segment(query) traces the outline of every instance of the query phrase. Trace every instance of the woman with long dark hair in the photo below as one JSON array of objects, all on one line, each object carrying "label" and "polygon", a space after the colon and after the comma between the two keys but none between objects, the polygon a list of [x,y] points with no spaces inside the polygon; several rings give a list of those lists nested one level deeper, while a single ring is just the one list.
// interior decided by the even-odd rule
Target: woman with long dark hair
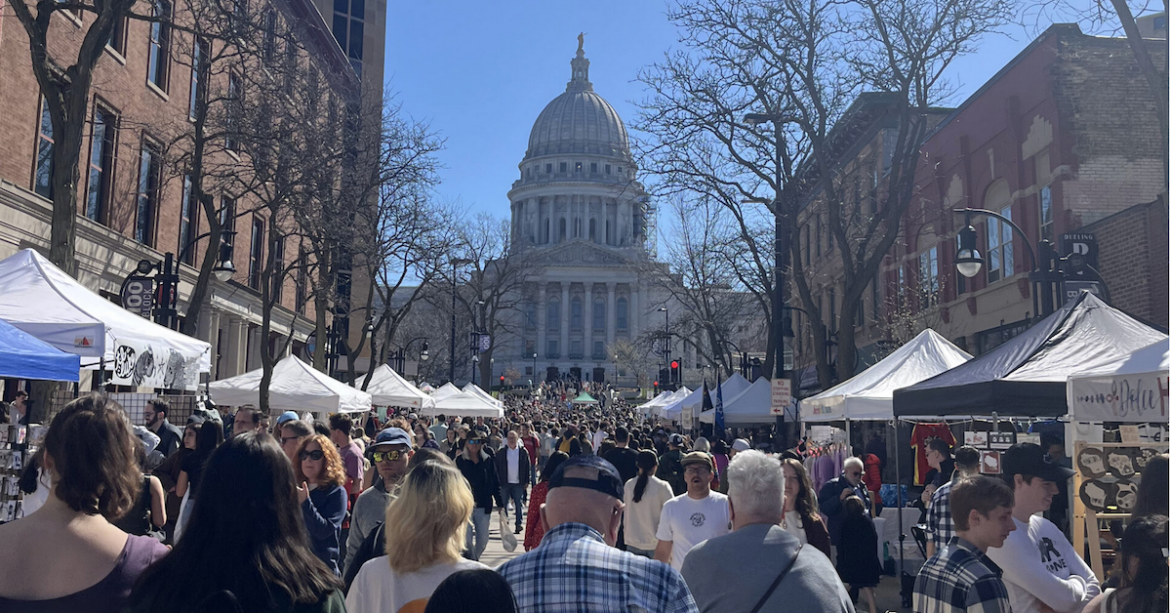
[{"label": "woman with long dark hair", "polygon": [[782,526],[788,532],[799,539],[802,544],[809,544],[821,551],[828,557],[830,556],[831,544],[824,518],[820,515],[817,500],[811,482],[803,465],[800,461],[791,458],[787,458],[781,461],[785,479],[784,516]]},{"label": "woman with long dark hair", "polygon": [[570,457],[563,452],[555,450],[549,457],[541,474],[541,479],[532,489],[529,495],[528,515],[526,523],[524,542],[525,551],[530,551],[538,546],[543,538],[544,530],[540,517],[540,508],[545,502],[549,486],[548,482],[558,466]]},{"label": "woman with long dark hair", "polygon": [[624,535],[627,552],[652,558],[658,543],[656,535],[664,504],[674,496],[673,491],[669,483],[654,476],[658,466],[658,459],[653,451],[643,450],[638,453],[636,463],[638,470],[638,475],[624,483],[624,496],[626,503],[624,519]]},{"label": "woman with long dark hair", "polygon": [[340,535],[347,508],[347,497],[343,486],[346,479],[345,469],[336,447],[329,438],[315,433],[301,441],[294,463],[298,497],[314,553],[336,573],[340,574],[338,563],[340,548]]},{"label": "woman with long dark hair", "polygon": [[[1084,613],[1164,613],[1170,606],[1168,595],[1168,570],[1166,552],[1170,545],[1167,532],[1167,517],[1163,515],[1148,515],[1132,522],[1126,529],[1120,542],[1121,556],[1118,568],[1120,583],[1117,589],[1110,588],[1094,598],[1084,609]],[[1148,476],[1143,472],[1143,484]]]},{"label": "woman with long dark hair", "polygon": [[341,580],[312,552],[297,498],[293,467],[273,437],[263,433],[248,432],[229,439],[210,456],[202,473],[199,497],[193,503],[185,536],[170,553],[140,578],[130,598],[129,613],[197,613],[207,611],[235,611],[241,613],[308,613],[344,611]]},{"label": "woman with long dark hair", "polygon": [[43,470],[50,476],[51,490],[44,506],[25,518],[0,526],[0,612],[83,611],[87,613],[120,613],[137,577],[151,564],[166,555],[166,547],[153,538],[128,535],[110,522],[131,509],[143,484],[131,427],[121,407],[100,394],[88,394],[69,403],[52,421],[43,446]]},{"label": "woman with long dark hair", "polygon": [[183,500],[174,533],[175,543],[181,538],[197,493],[204,466],[210,456],[224,440],[223,430],[220,423],[209,420],[200,425],[196,440],[196,450],[184,458],[175,488],[175,495]]},{"label": "woman with long dark hair", "polygon": [[1137,492],[1135,505],[1132,511],[1131,521],[1148,515],[1160,515],[1165,516],[1170,514],[1170,456],[1163,453],[1150,458],[1141,473],[1141,479]]}]

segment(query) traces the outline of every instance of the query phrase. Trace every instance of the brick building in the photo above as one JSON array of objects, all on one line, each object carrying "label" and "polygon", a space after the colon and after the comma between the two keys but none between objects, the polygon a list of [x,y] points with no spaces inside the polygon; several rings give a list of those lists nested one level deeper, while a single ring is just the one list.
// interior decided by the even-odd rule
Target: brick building
[{"label": "brick building", "polygon": [[[1035,308],[1028,273],[1034,267],[1023,239],[999,220],[973,218],[984,266],[974,278],[966,279],[955,271],[956,233],[965,220],[950,210],[967,207],[997,211],[1020,226],[1033,246],[1046,237],[1065,255],[1071,245],[1061,244],[1062,234],[1095,234],[1101,275],[1113,291],[1111,304],[1157,324],[1166,325],[1166,221],[1164,205],[1138,205],[1155,201],[1164,185],[1162,167],[1166,146],[1159,141],[1151,91],[1135,65],[1126,40],[1083,35],[1076,25],[1057,24],[1048,29],[956,109],[925,139],[912,205],[902,221],[902,237],[887,256],[874,295],[873,318],[858,318],[857,343],[861,357],[882,355],[881,346],[906,340],[916,329],[899,330],[896,319],[905,312],[910,328],[932,327],[973,354],[983,353],[1026,328]],[[1164,41],[1148,41],[1155,63],[1165,62]],[[797,355],[798,366],[811,364],[811,355]]]},{"label": "brick building", "polygon": [[[179,266],[179,313],[183,314],[201,263],[207,256],[207,241],[196,240],[208,229],[202,208],[188,198],[187,181],[177,165],[166,162],[183,151],[163,150],[165,138],[189,127],[200,82],[191,58],[210,53],[182,29],[136,19],[124,19],[96,65],[86,134],[81,146],[81,184],[78,189],[77,245],[78,277],[86,286],[116,302],[122,282],[140,260],[161,261],[166,253],[190,253]],[[273,317],[270,339],[259,338],[262,310],[257,274],[268,256],[264,215],[226,190],[214,190],[206,180],[206,196],[214,199],[224,221],[236,229],[233,258],[237,271],[227,283],[212,278],[204,308],[199,314],[198,337],[212,344],[212,379],[232,376],[260,366],[260,344],[292,336],[295,351],[313,330],[313,305],[304,303],[304,279],[287,279]],[[45,153],[52,144],[52,128],[31,67],[28,36],[15,17],[0,11],[0,137],[5,143],[0,153],[0,258],[27,246],[46,252],[51,215]],[[288,35],[270,43],[281,46],[281,60],[309,66],[328,76],[331,98],[356,99],[359,84],[346,58],[309,0],[273,0],[253,7],[258,18]],[[74,57],[94,14],[53,14],[50,52],[56,57]],[[235,86],[226,71],[204,82],[209,90],[229,91]],[[297,243],[284,241],[276,259],[290,266],[298,257]],[[192,19],[175,4],[174,24]]]}]

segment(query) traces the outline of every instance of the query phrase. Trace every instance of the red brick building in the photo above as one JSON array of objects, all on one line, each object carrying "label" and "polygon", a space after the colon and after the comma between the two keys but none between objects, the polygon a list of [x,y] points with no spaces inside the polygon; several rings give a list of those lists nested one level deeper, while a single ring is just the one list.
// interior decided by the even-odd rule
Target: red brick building
[{"label": "red brick building", "polygon": [[[87,130],[81,149],[81,183],[78,189],[77,254],[81,282],[116,301],[120,284],[140,260],[160,261],[167,252],[178,254],[207,228],[202,207],[188,200],[184,176],[162,160],[178,153],[163,150],[166,137],[188,128],[193,106],[193,86],[198,83],[191,58],[201,51],[193,38],[175,27],[129,18],[120,24],[95,69]],[[28,36],[9,8],[0,8],[0,157],[0,258],[27,246],[47,251],[51,207],[44,152],[52,145],[52,130],[31,66]],[[197,335],[212,344],[212,379],[223,378],[259,367],[261,304],[257,274],[268,254],[264,240],[264,214],[245,212],[235,218],[234,262],[238,272],[226,283],[212,279],[208,299],[201,312]],[[319,13],[308,0],[271,0],[251,8],[296,39],[302,61],[328,75],[333,97],[355,100],[361,84]],[[286,282],[273,318],[271,343],[289,336],[302,343],[313,328],[312,302],[304,300],[304,282],[294,278]],[[56,12],[50,33],[52,55],[71,59],[95,16]],[[182,314],[208,243],[194,243],[180,268],[179,309]],[[232,194],[203,185],[219,209],[248,211],[247,202],[235,203]],[[291,241],[276,258],[290,264],[298,258],[297,244]],[[178,24],[191,17],[178,13],[173,17]],[[230,88],[232,84],[213,82],[208,87]],[[140,2],[135,11],[149,10],[150,4]]]}]

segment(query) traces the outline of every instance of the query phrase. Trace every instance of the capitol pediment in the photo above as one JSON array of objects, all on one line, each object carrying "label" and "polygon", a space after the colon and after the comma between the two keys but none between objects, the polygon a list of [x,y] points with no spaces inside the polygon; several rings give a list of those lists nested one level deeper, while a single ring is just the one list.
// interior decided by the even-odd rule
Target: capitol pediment
[{"label": "capitol pediment", "polygon": [[532,254],[533,260],[542,265],[549,266],[593,267],[600,266],[628,266],[632,260],[613,250],[579,239],[575,239],[558,246]]}]

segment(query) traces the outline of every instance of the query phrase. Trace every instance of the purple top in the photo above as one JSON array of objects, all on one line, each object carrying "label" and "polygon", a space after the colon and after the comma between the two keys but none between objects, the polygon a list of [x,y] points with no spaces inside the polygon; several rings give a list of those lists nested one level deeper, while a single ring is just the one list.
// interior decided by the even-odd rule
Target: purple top
[{"label": "purple top", "polygon": [[90,613],[119,613],[125,605],[132,587],[139,576],[146,568],[167,554],[168,548],[152,537],[130,535],[114,567],[107,576],[97,583],[76,593],[56,598],[41,600],[14,600],[0,596],[0,610],[9,613],[72,613],[78,611]]}]

